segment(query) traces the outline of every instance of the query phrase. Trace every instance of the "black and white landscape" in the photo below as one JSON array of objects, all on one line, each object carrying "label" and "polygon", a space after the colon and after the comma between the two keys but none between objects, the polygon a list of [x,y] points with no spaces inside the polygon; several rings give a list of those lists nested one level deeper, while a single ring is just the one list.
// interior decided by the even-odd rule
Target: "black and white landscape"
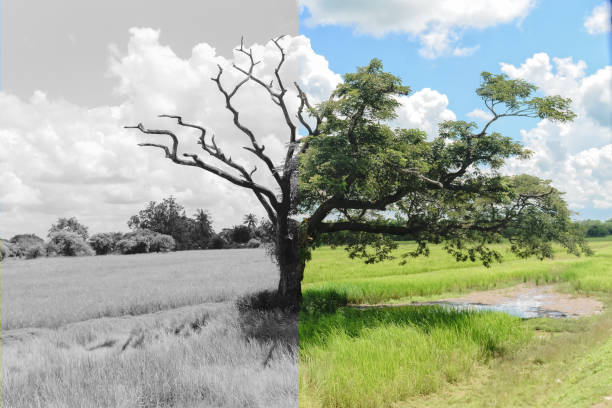
[{"label": "black and white landscape", "polygon": [[295,207],[292,172],[296,131],[288,123],[295,121],[301,103],[295,86],[299,68],[306,71],[304,87],[326,93],[339,81],[304,37],[297,37],[297,4],[291,1],[161,2],[97,2],[29,0],[2,4],[2,91],[0,95],[0,141],[2,272],[2,407],[297,407],[297,315],[290,307],[270,309],[271,293],[279,286],[279,266],[296,261],[279,255],[278,228],[284,228],[287,248],[295,250],[293,224],[287,220]]}]

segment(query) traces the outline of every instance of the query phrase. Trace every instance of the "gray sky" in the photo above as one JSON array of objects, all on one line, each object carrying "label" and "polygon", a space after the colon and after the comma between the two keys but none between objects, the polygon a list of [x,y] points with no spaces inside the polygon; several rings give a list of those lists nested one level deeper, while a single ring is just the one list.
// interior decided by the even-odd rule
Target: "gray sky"
[{"label": "gray sky", "polygon": [[[271,38],[283,34],[298,35],[298,0],[228,0],[222,1],[170,0],[7,0],[0,3],[1,10],[0,181],[0,236],[6,239],[17,233],[34,233],[44,236],[50,225],[59,217],[76,216],[94,232],[127,230],[126,221],[150,200],[159,201],[172,193],[191,215],[197,207],[211,211],[217,229],[239,223],[247,212],[264,215],[252,194],[204,172],[172,164],[158,152],[137,147],[146,138],[136,132],[123,130],[123,125],[142,120],[149,125],[153,116],[170,109],[197,121],[205,121],[224,137],[225,150],[239,149],[244,142],[237,133],[209,78],[217,73],[215,55],[200,47],[191,61],[193,46],[207,44],[217,49],[217,55],[232,59],[232,50],[244,35],[246,45],[257,43],[263,46]],[[246,119],[251,110],[258,111],[261,98],[246,88],[240,95]],[[282,140],[285,135],[276,116],[271,116],[260,136],[269,140],[272,135]],[[263,116],[251,112],[253,126],[257,126]],[[227,72],[227,81],[238,80],[237,72]],[[269,69],[275,58],[259,66]],[[112,93],[121,84],[124,93]],[[111,53],[111,45],[119,51]],[[112,63],[116,71],[110,74]]]},{"label": "gray sky", "polygon": [[110,43],[125,48],[129,27],[149,27],[162,30],[163,40],[182,58],[188,57],[194,45],[203,41],[213,45],[221,55],[227,56],[243,34],[248,43],[256,42],[263,43],[273,36],[283,34],[298,35],[297,0],[229,0],[219,1],[197,0],[104,0],[100,1],[74,0],[10,0],[1,2],[1,28],[2,50],[1,60],[2,90],[23,98],[29,98],[36,89],[42,90],[51,98],[63,98],[73,103],[86,106],[97,106],[115,101],[111,91],[116,82],[106,75]]}]

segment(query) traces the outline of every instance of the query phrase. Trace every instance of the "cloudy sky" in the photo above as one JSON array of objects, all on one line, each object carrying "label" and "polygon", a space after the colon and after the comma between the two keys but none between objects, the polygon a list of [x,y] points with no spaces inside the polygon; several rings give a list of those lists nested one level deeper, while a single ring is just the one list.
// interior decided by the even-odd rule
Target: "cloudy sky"
[{"label": "cloudy sky", "polygon": [[[254,196],[197,169],[174,165],[155,150],[135,146],[151,137],[122,129],[123,125],[143,122],[146,126],[175,128],[170,121],[155,118],[159,114],[179,114],[208,128],[227,152],[250,167],[257,163],[241,147],[245,138],[235,130],[210,77],[216,75],[218,63],[226,68],[224,82],[228,86],[242,77],[230,64],[246,62],[232,51],[242,36],[260,60],[257,73],[268,79],[279,55],[268,39],[279,34],[289,34],[282,42],[289,56],[283,74],[288,84],[298,79],[315,100],[325,98],[344,74],[378,56],[387,70],[401,76],[415,92],[402,100],[397,125],[421,128],[434,135],[439,121],[447,119],[486,120],[482,105],[474,93],[483,70],[524,78],[538,84],[541,94],[560,94],[573,99],[578,120],[563,126],[535,120],[505,121],[494,129],[522,141],[537,154],[528,161],[509,163],[505,172],[528,172],[553,180],[582,218],[612,218],[612,138],[609,47],[610,21],[608,4],[601,1],[543,0],[387,0],[383,2],[315,0],[271,0],[248,2],[236,0],[221,2],[140,0],[100,2],[25,0],[2,3],[2,84],[0,100],[0,237],[31,232],[43,235],[58,216],[76,216],[95,232],[127,229],[126,220],[149,201],[175,195],[191,214],[199,207],[211,211],[217,229],[238,223],[247,211],[263,215]],[[257,87],[247,87],[235,97],[245,122],[253,128],[274,158],[280,158],[288,133],[276,108]],[[182,131],[184,152],[195,151],[194,134]],[[258,170],[259,182],[271,183],[263,170]],[[297,105],[294,92],[290,94],[293,110]]]},{"label": "cloudy sky", "polygon": [[[125,221],[151,200],[160,200],[172,194],[192,213],[199,207],[211,211],[217,229],[239,223],[246,212],[263,215],[256,198],[198,169],[178,166],[163,158],[161,151],[136,147],[148,137],[121,128],[141,121],[151,127],[173,125],[155,119],[157,114],[182,114],[185,118],[207,126],[227,152],[251,165],[252,160],[239,147],[244,139],[235,130],[210,77],[217,74],[217,63],[226,66],[226,86],[243,77],[230,67],[234,59],[233,49],[244,34],[245,40],[264,61],[258,67],[263,75],[275,65],[278,55],[267,41],[281,34],[298,35],[297,2],[282,0],[206,2],[195,0],[166,1],[156,0],[106,1],[102,2],[21,0],[2,3],[2,84],[0,102],[0,236],[8,238],[17,233],[35,233],[44,236],[52,222],[60,216],[76,216],[94,232],[128,229]],[[244,120],[258,132],[270,152],[278,154],[287,135],[273,106],[266,106],[267,98],[250,87],[236,96],[236,104],[244,109]],[[290,84],[296,79],[298,51],[288,63],[285,74]],[[195,149],[193,132],[182,132],[186,152]],[[284,42],[287,47],[300,48],[291,38]]]},{"label": "cloudy sky", "polygon": [[500,121],[493,129],[521,141],[536,154],[530,160],[510,162],[503,171],[510,173],[526,172],[552,180],[555,186],[566,193],[566,199],[579,218],[612,219],[612,67],[610,63],[610,3],[603,0],[389,0],[382,2],[355,0],[340,2],[328,0],[301,0],[299,33],[308,37],[315,52],[325,56],[333,72],[344,73],[366,64],[373,56],[382,59],[385,69],[401,77],[415,92],[404,100],[397,123],[402,126],[423,128],[432,134],[440,120],[457,118],[481,123],[488,118],[482,103],[475,94],[481,71],[506,74],[512,78],[522,78],[537,84],[540,94],[558,94],[572,99],[577,118],[573,123],[561,125],[533,119]]}]

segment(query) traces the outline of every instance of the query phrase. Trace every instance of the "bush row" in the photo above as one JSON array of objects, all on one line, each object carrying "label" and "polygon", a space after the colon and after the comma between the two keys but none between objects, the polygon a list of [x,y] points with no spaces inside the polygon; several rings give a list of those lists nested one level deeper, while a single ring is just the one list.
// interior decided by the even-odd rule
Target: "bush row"
[{"label": "bush row", "polygon": [[138,230],[126,234],[118,233],[103,233],[93,235],[88,241],[76,232],[62,230],[51,234],[48,242],[32,234],[15,236],[10,241],[0,240],[0,259],[11,257],[19,257],[30,259],[46,256],[82,256],[101,255],[113,253],[124,254],[130,254],[156,252],[166,252],[175,249],[175,240],[170,236],[146,230]]}]

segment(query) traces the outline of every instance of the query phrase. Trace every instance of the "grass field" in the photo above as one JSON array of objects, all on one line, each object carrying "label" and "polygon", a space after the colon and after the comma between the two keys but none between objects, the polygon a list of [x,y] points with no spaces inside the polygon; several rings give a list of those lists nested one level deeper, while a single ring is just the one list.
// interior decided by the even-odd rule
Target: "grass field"
[{"label": "grass field", "polygon": [[[434,247],[429,258],[412,259],[402,267],[397,259],[370,266],[349,258],[342,249],[321,248],[316,250],[305,274],[305,304],[300,315],[300,407],[435,407],[455,406],[486,407],[590,407],[612,394],[612,312],[612,239],[599,239],[590,241],[595,256],[577,258],[557,249],[553,260],[517,259],[500,246],[506,262],[487,268],[470,263],[457,263],[439,247]],[[524,282],[537,284],[554,283],[560,291],[595,296],[607,305],[605,313],[588,318],[555,320],[545,318],[525,321],[499,313],[456,312],[433,307],[403,307],[361,310],[345,307],[346,303],[402,302],[451,296],[475,290],[511,286]],[[411,248],[411,243],[405,243],[397,250],[397,255]]]},{"label": "grass field", "polygon": [[2,330],[29,327],[58,327],[65,324],[94,318],[144,314],[194,304],[229,301],[243,294],[273,287],[277,284],[278,270],[264,249],[236,249],[232,250],[187,251],[157,254],[115,255],[71,258],[63,257],[28,260],[10,260],[1,264],[2,282]]},{"label": "grass field", "polygon": [[297,317],[279,312],[239,311],[235,302],[239,296],[276,286],[278,271],[264,250],[195,251],[164,254],[42,259],[2,263],[2,408],[41,407],[99,408],[104,407],[293,407],[297,405]]}]

